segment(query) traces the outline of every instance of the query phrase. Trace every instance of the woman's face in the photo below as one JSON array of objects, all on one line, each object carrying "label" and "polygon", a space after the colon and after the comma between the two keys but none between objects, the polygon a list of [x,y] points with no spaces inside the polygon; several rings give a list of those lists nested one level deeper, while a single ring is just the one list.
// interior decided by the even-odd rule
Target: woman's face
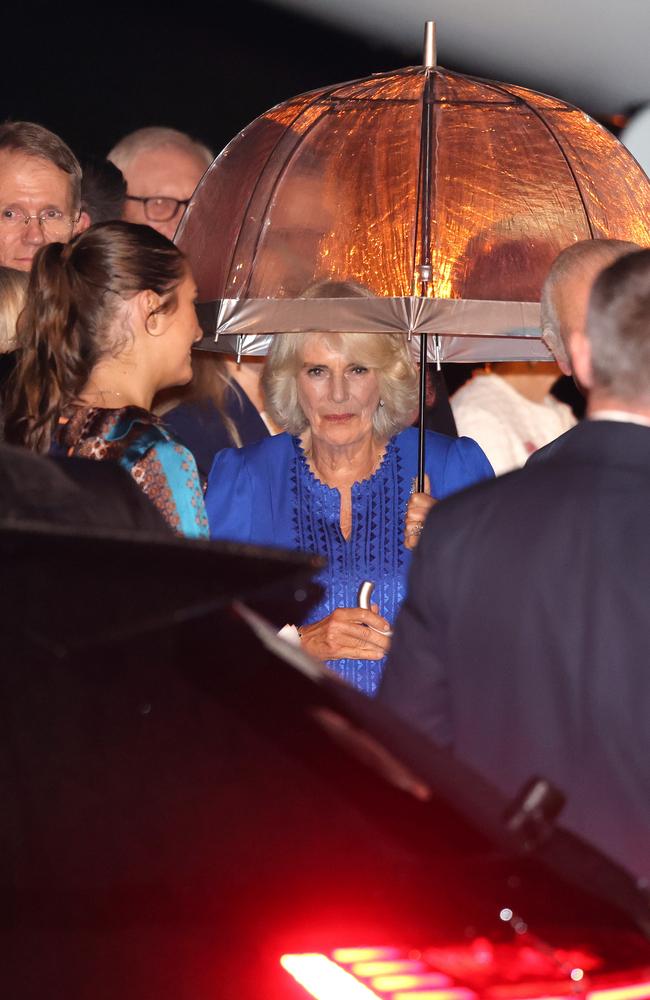
[{"label": "woman's face", "polygon": [[192,380],[192,366],[191,347],[202,337],[195,306],[197,291],[193,277],[188,269],[185,276],[177,288],[177,306],[173,312],[160,315],[163,321],[160,339],[160,346],[165,358],[164,372],[162,378],[165,384],[158,387],[160,388],[186,384]]},{"label": "woman's face", "polygon": [[377,371],[367,367],[361,358],[356,358],[350,354],[345,355],[331,345],[323,334],[315,334],[307,339],[302,353],[301,366],[297,375],[298,399],[312,432],[312,438],[332,447],[345,447],[362,441],[373,435],[373,418],[380,399]]}]

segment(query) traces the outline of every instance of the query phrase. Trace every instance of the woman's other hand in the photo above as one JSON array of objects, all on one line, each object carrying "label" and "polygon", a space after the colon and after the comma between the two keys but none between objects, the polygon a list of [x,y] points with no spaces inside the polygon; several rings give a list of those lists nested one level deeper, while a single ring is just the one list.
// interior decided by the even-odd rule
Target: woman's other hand
[{"label": "woman's other hand", "polygon": [[404,543],[406,548],[413,549],[417,546],[428,514],[433,506],[438,502],[430,494],[430,479],[425,473],[424,492],[420,493],[416,492],[411,495],[406,511]]},{"label": "woman's other hand", "polygon": [[381,660],[389,650],[391,631],[389,623],[376,612],[376,604],[373,611],[359,608],[336,608],[327,618],[300,628],[302,648],[316,659],[323,661],[343,658],[369,660]]}]

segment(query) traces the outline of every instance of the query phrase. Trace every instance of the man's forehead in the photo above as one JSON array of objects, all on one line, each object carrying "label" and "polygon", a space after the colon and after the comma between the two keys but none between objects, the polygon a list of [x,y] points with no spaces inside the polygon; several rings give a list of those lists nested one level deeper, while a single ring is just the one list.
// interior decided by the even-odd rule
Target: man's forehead
[{"label": "man's forehead", "polygon": [[34,199],[47,202],[58,202],[68,200],[72,193],[72,179],[67,173],[45,158],[10,150],[0,150],[0,199],[6,202],[9,199]]},{"label": "man's forehead", "polygon": [[[124,170],[130,193],[148,196],[157,194],[175,197],[189,197],[206,169],[200,158],[178,146],[169,144],[143,150],[135,155],[132,161]],[[137,183],[138,191],[132,190]],[[178,191],[179,185],[182,191]]]}]

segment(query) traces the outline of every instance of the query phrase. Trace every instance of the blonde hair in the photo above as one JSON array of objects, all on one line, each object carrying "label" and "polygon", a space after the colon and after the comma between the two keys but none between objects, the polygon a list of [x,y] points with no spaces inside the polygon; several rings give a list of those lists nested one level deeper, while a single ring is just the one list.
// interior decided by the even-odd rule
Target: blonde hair
[{"label": "blonde hair", "polygon": [[293,435],[299,435],[309,425],[298,400],[297,375],[301,366],[305,346],[310,337],[323,336],[331,348],[342,353],[352,363],[361,364],[377,372],[380,396],[383,405],[377,408],[373,417],[373,425],[376,435],[382,439],[388,439],[412,423],[417,406],[417,369],[409,351],[405,334],[351,333],[332,333],[324,334],[303,333],[274,335],[262,378],[267,410],[274,422]]},{"label": "blonde hair", "polygon": [[16,324],[25,303],[26,293],[29,277],[27,273],[10,268],[0,266],[0,353],[7,353],[13,351],[16,347]]}]

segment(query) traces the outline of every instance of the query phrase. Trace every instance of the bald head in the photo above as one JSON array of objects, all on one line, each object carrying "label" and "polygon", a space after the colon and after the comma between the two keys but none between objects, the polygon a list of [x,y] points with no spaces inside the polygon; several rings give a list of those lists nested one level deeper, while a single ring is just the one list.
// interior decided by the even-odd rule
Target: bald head
[{"label": "bald head", "polygon": [[582,240],[569,246],[558,255],[549,272],[542,291],[541,308],[542,335],[544,341],[554,355],[562,371],[566,374],[571,374],[569,343],[574,332],[582,333],[585,329],[590,292],[595,280],[602,271],[621,258],[640,249],[636,243],[612,239]]}]

